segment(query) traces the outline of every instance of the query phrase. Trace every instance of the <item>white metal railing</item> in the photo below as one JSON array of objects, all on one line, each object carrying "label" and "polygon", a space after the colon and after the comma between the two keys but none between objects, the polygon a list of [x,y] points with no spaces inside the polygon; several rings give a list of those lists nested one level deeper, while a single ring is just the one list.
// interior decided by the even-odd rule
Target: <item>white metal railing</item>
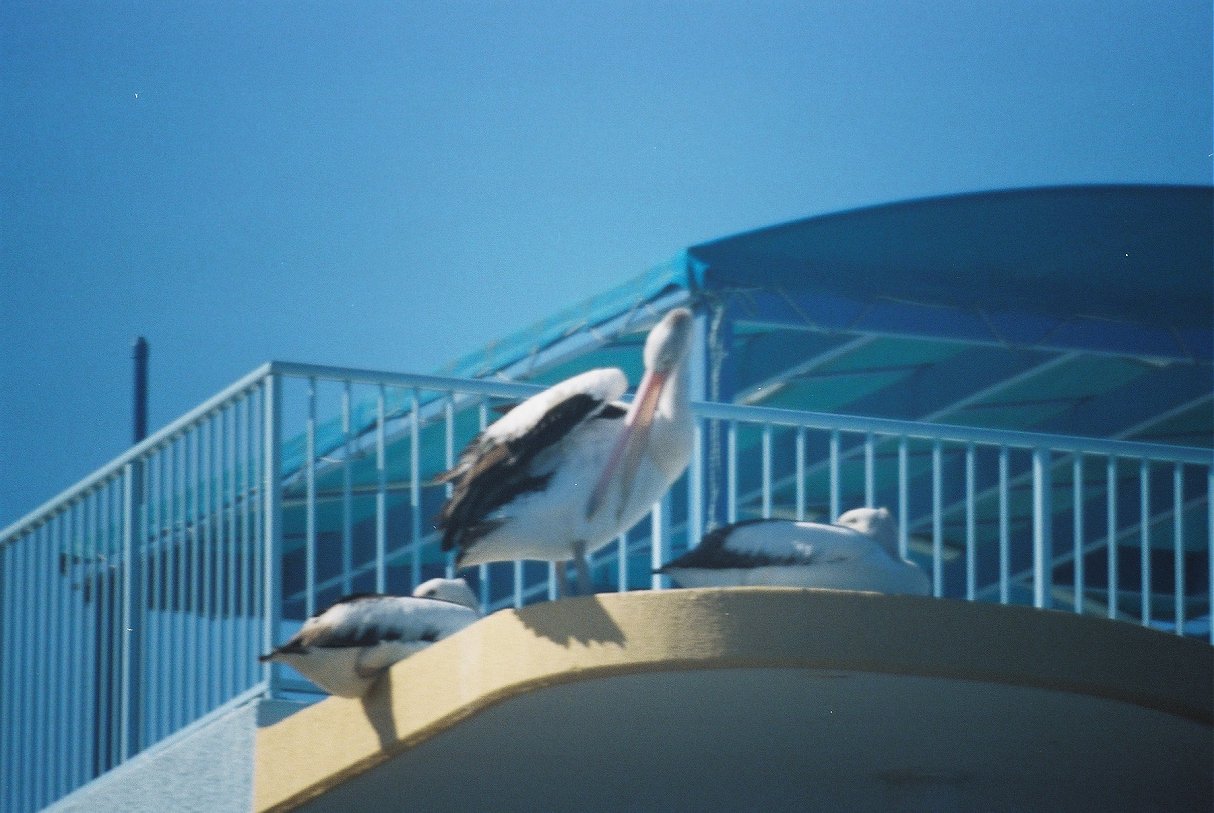
[{"label": "white metal railing", "polygon": [[[492,418],[495,402],[523,398],[539,389],[531,385],[280,363],[265,365],[0,533],[0,809],[35,810],[215,710],[260,694],[311,688],[279,667],[262,666],[255,658],[305,618],[345,593],[370,590],[403,593],[424,578],[452,571],[430,523],[449,490],[430,482]],[[1120,619],[1214,640],[1211,624],[1214,519],[1211,450],[719,404],[696,404],[695,446],[689,470],[644,522],[593,557],[598,589],[663,588],[652,569],[698,541],[707,526],[749,517],[831,518],[856,505],[887,505],[898,515],[900,548],[926,568],[937,596],[1056,608]],[[522,562],[483,566],[468,574],[490,611],[554,596],[555,566]]]}]

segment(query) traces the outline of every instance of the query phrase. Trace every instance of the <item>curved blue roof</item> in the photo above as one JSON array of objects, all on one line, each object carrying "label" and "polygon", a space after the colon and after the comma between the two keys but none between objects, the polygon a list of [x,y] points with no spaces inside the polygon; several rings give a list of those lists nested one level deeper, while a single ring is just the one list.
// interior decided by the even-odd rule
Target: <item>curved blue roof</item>
[{"label": "curved blue roof", "polygon": [[688,249],[699,284],[709,291],[748,289],[771,292],[794,304],[804,319],[822,328],[889,331],[931,329],[936,336],[984,337],[1016,345],[1052,345],[1210,359],[1214,304],[1214,187],[1118,185],[1004,190],[909,201],[814,217],[703,243]]}]

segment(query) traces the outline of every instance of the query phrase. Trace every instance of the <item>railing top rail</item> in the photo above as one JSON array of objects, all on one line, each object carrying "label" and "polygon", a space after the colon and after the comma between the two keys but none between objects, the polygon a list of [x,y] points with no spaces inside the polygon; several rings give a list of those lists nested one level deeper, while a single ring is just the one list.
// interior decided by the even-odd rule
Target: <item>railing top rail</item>
[{"label": "railing top rail", "polygon": [[[1106,455],[1130,458],[1160,458],[1168,461],[1204,465],[1214,465],[1214,451],[1205,448],[1122,440],[1060,435],[1019,430],[1009,430],[805,411],[759,406],[695,402],[692,407],[698,416],[710,419],[749,421],[783,426],[905,436],[910,438],[951,442],[992,444],[1024,449],[1047,448],[1063,452]],[[373,384],[387,384],[438,391],[454,391],[493,397],[524,398],[543,390],[541,385],[480,379],[467,379],[293,363],[273,362],[274,373]]]},{"label": "railing top rail", "polygon": [[487,379],[476,379],[382,371],[360,368],[350,368],[291,362],[274,361],[269,366],[272,373],[290,376],[375,385],[383,384],[401,388],[414,388],[432,391],[449,391],[501,398],[526,398],[546,388],[542,385]]},{"label": "railing top rail", "polygon": [[696,402],[693,406],[699,416],[711,419],[751,421],[791,427],[838,430],[848,432],[896,435],[925,440],[989,444],[1025,449],[1047,448],[1054,451],[1132,458],[1148,458],[1199,465],[1214,465],[1214,450],[1206,448],[1015,430],[1009,430],[815,412],[766,407]]},{"label": "railing top rail", "polygon": [[213,411],[257,386],[271,371],[271,364],[263,364],[207,400],[133,446],[111,461],[0,531],[0,545],[32,526],[36,526],[55,513],[65,504],[69,504],[121,470],[125,465],[161,445]]}]

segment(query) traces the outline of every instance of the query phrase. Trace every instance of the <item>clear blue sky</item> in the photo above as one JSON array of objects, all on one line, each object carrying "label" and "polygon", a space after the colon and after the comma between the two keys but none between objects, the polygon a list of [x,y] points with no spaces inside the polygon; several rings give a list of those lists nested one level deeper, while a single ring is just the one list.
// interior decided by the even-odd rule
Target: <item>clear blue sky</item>
[{"label": "clear blue sky", "polygon": [[265,360],[284,359],[423,372],[625,279],[699,241],[806,215],[909,197],[1003,187],[1082,182],[1212,182],[1211,6],[1208,0],[1119,2],[691,3],[7,2],[0,7],[0,521],[5,526],[121,452],[130,438],[131,340],[142,333],[152,342],[151,427],[161,426]]}]

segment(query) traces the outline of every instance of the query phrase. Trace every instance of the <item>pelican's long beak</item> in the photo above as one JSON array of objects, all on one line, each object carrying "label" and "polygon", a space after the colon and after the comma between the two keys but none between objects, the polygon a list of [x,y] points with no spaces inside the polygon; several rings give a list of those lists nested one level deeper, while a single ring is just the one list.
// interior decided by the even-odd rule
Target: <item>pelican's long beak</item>
[{"label": "pelican's long beak", "polygon": [[586,519],[592,518],[603,506],[614,478],[618,475],[620,479],[619,499],[617,505],[617,519],[621,516],[628,500],[632,486],[644,452],[660,396],[669,374],[646,371],[635,398],[625,419],[626,427],[613,449],[607,464],[592,492],[586,511]]}]

